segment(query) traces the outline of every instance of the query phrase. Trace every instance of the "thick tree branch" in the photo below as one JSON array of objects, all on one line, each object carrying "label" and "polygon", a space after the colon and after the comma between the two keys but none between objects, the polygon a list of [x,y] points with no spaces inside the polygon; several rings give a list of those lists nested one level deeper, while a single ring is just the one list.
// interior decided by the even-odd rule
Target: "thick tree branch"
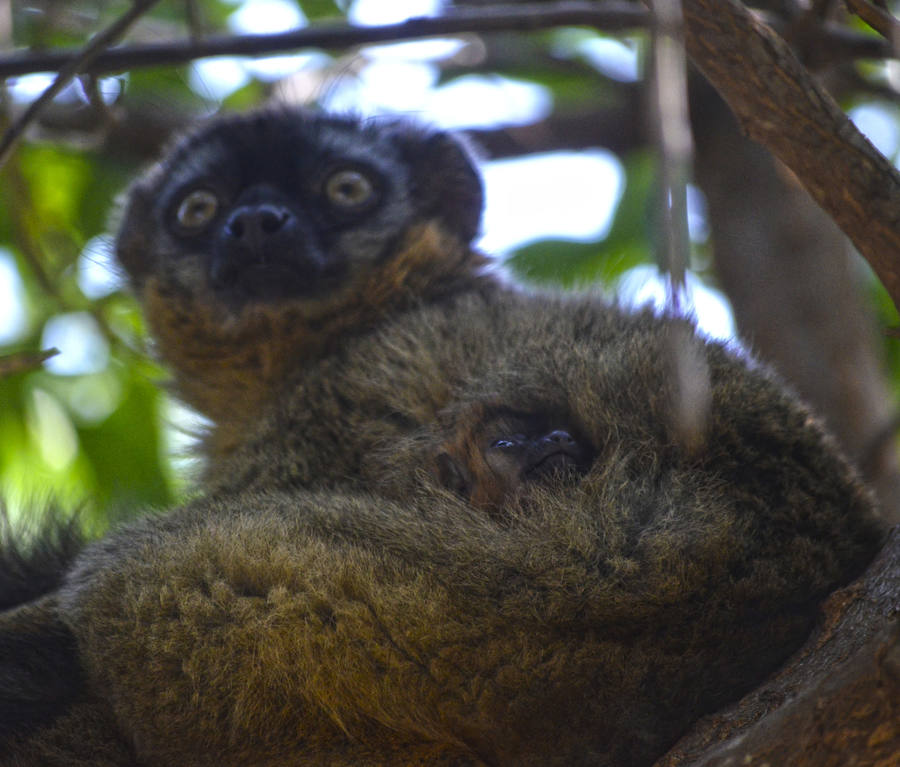
[{"label": "thick tree branch", "polygon": [[765,146],[793,172],[805,188],[842,229],[872,266],[896,305],[900,309],[900,174],[862,135],[825,90],[810,75],[781,38],[754,17],[738,0],[684,0],[687,52],[728,103],[748,135]]},{"label": "thick tree branch", "polygon": [[900,746],[900,622],[900,528],[893,530],[880,554],[860,580],[833,594],[824,605],[822,623],[806,644],[777,674],[732,707],[702,719],[655,767],[734,767],[738,765],[790,765],[794,767],[843,767],[850,764],[873,767],[896,765]]}]

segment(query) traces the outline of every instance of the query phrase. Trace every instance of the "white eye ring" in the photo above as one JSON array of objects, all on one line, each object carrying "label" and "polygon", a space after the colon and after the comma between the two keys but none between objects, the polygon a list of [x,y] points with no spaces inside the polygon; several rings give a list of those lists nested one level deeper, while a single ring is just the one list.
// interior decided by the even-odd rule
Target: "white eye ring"
[{"label": "white eye ring", "polygon": [[176,217],[180,225],[186,229],[196,231],[201,229],[211,222],[217,213],[219,206],[218,197],[212,192],[206,189],[197,189],[187,194],[182,200],[177,209]]},{"label": "white eye ring", "polygon": [[364,206],[374,198],[375,192],[374,186],[368,177],[360,171],[351,169],[344,169],[336,172],[329,176],[325,183],[324,189],[328,199],[334,206],[346,209],[358,208]]}]

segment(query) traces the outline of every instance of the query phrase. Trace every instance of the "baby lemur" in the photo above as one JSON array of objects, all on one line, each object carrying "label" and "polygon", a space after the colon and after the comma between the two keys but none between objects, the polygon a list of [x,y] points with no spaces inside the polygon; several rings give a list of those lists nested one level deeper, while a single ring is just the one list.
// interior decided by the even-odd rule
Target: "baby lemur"
[{"label": "baby lemur", "polygon": [[[179,142],[165,160],[131,189],[117,248],[181,396],[211,418],[205,497],[163,516],[143,518],[85,549],[53,599],[57,617],[76,639],[90,701],[71,716],[103,715],[119,729],[108,763],[124,739],[142,765],[392,764],[649,765],[691,722],[757,683],[803,641],[823,595],[858,572],[878,544],[869,496],[814,418],[764,370],[717,345],[683,333],[681,321],[624,312],[593,298],[528,294],[500,284],[470,245],[479,221],[481,186],[466,152],[451,136],[393,121],[363,121],[285,110],[219,120]],[[709,398],[699,440],[686,447],[673,414],[679,386],[670,364],[673,336],[684,337],[708,380]],[[539,446],[573,440],[549,459],[572,469],[546,481],[529,482],[491,457],[497,438]],[[78,736],[70,721],[61,720],[15,744],[33,765],[49,737]],[[496,407],[548,418],[472,445],[496,428]],[[526,476],[543,464],[526,457]]]},{"label": "baby lemur", "polygon": [[[453,490],[475,507],[493,513],[502,514],[504,505],[531,483],[552,484],[571,482],[588,470],[596,452],[562,416],[541,412],[526,413],[492,403],[476,403],[464,408],[449,408],[450,412],[439,414],[438,422],[449,422],[447,438],[433,458],[430,472],[441,486]],[[381,489],[390,494],[412,490],[397,477],[389,474]],[[397,444],[385,448],[396,455]],[[390,458],[385,455],[380,462],[390,464]]]}]

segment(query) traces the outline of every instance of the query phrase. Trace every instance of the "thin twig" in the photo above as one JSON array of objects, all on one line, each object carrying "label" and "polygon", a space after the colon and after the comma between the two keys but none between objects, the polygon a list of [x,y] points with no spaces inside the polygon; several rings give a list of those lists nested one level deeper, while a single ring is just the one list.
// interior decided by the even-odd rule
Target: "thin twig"
[{"label": "thin twig", "polygon": [[805,14],[788,20],[771,12],[752,10],[751,12],[756,19],[764,23],[791,43],[799,43],[804,55],[805,64],[821,67],[857,59],[876,59],[895,58],[896,51],[890,42],[868,34],[862,34],[840,23],[820,18],[815,7],[811,7]]},{"label": "thin twig", "polygon": [[200,10],[197,4],[196,0],[185,0],[186,22],[189,35],[191,40],[196,41],[203,37],[203,26]]},{"label": "thin twig", "polygon": [[[344,49],[363,44],[407,40],[468,32],[525,31],[564,26],[586,26],[612,31],[643,27],[649,22],[649,12],[631,3],[614,0],[603,2],[587,2],[572,0],[549,5],[533,3],[493,6],[480,9],[457,9],[438,17],[419,17],[395,24],[367,27],[336,23],[327,23],[277,34],[256,34],[236,36],[211,36],[198,40],[129,46],[103,52],[92,60],[88,71],[99,74],[154,66],[182,64],[200,58],[216,56],[253,56],[309,48]],[[53,71],[66,64],[74,54],[64,52],[50,52],[42,54],[25,54],[0,57],[0,78],[42,71]]]},{"label": "thin twig", "polygon": [[676,307],[682,296],[688,260],[689,244],[687,224],[686,186],[689,180],[693,148],[688,113],[687,74],[687,61],[684,49],[683,24],[680,0],[651,0],[650,4],[655,18],[649,65],[651,75],[655,133],[660,175],[660,216],[662,264],[669,273],[672,291],[670,298]]},{"label": "thin twig", "polygon": [[5,378],[20,373],[37,369],[48,359],[59,354],[59,349],[52,348],[38,352],[21,352],[0,356],[0,379]]},{"label": "thin twig", "polygon": [[123,36],[130,26],[143,14],[159,0],[135,0],[132,8],[112,24],[93,38],[83,50],[58,67],[58,74],[54,81],[9,128],[0,140],[0,168],[4,164],[16,142],[41,111],[68,83],[78,73],[88,71],[91,63],[111,45]]},{"label": "thin twig", "polygon": [[[43,295],[52,298],[58,308],[65,310],[71,309],[56,281],[47,271],[43,265],[46,260],[43,256],[41,247],[22,220],[21,211],[32,210],[34,206],[31,200],[27,198],[29,188],[22,177],[17,166],[14,162],[7,170],[11,176],[11,187],[14,196],[10,210],[14,212],[11,219],[15,241],[18,251],[25,260],[41,288]],[[101,333],[110,344],[118,344],[118,339],[103,316],[98,305],[94,301],[87,310],[94,318]]]},{"label": "thin twig", "polygon": [[17,164],[13,163],[7,170],[10,180],[9,188],[12,198],[9,202],[10,220],[14,240],[18,251],[30,267],[32,274],[39,284],[43,294],[52,298],[59,306],[64,304],[62,297],[53,279],[44,267],[44,259],[40,248],[23,220],[22,212],[34,208],[28,196],[29,186],[23,177]]},{"label": "thin twig", "polygon": [[100,90],[99,79],[96,75],[90,74],[80,77],[89,102],[100,119],[100,124],[104,130],[107,130],[114,124],[115,118],[113,111],[105,100]]}]

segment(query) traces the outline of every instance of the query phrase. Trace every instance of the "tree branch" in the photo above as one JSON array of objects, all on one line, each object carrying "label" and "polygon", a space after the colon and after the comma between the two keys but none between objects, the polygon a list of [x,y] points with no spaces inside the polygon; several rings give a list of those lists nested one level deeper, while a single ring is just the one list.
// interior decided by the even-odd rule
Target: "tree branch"
[{"label": "tree branch", "polygon": [[900,40],[900,23],[888,12],[877,7],[866,0],[844,0],[849,10],[890,41]]},{"label": "tree branch", "polygon": [[16,374],[40,368],[44,361],[58,354],[59,350],[55,348],[51,348],[37,352],[23,352],[0,356],[0,379],[6,378]]},{"label": "tree branch", "polygon": [[[169,43],[135,45],[107,51],[94,59],[87,71],[98,74],[144,67],[181,64],[200,58],[225,55],[250,56],[277,53],[307,48],[342,49],[364,44],[398,41],[471,32],[525,31],[564,26],[586,26],[612,31],[641,27],[648,23],[649,13],[639,6],[619,0],[603,2],[584,2],[573,0],[546,6],[531,4],[497,6],[476,10],[458,10],[439,17],[420,17],[396,24],[372,27],[360,27],[343,24],[324,24],[283,33],[218,37]],[[0,78],[42,71],[53,71],[69,62],[74,54],[63,52],[40,54],[25,54],[0,57]]]},{"label": "tree branch", "polygon": [[77,73],[87,71],[91,64],[111,45],[123,36],[128,29],[136,20],[160,0],[134,0],[132,8],[108,27],[95,36],[82,51],[53,69],[59,72],[54,81],[9,128],[0,140],[0,168],[4,164],[17,140],[41,111],[68,83]]},{"label": "tree branch", "polygon": [[777,674],[732,706],[702,719],[654,767],[733,767],[737,765],[790,765],[794,767],[841,767],[845,765],[895,765],[900,744],[900,650],[900,528],[895,528],[878,556],[861,579],[831,595],[824,605],[821,623],[807,642]]},{"label": "tree branch", "polygon": [[[618,0],[602,2],[583,2],[571,0],[547,5],[534,3],[473,9],[458,9],[440,17],[411,19],[402,23],[375,27],[356,27],[344,24],[324,24],[280,34],[248,35],[185,40],[179,42],[128,46],[106,51],[96,57],[84,71],[101,74],[145,67],[180,65],[199,58],[215,56],[251,56],[280,53],[307,48],[342,49],[358,45],[473,32],[524,31],[562,26],[589,26],[609,32],[646,26],[649,22],[649,13],[635,4]],[[854,32],[840,25],[826,23],[819,28],[818,36],[828,54],[827,60],[851,58],[888,58],[895,54],[887,41]],[[45,52],[0,56],[0,77],[5,78],[38,72],[57,71],[78,55],[70,52]],[[764,17],[780,30],[785,24],[767,13]]]},{"label": "tree branch", "polygon": [[820,206],[832,217],[874,269],[896,306],[900,309],[900,174],[864,137],[821,85],[814,80],[782,39],[756,18],[737,0],[684,0],[687,53],[728,103],[748,135],[766,147],[789,168]]}]

